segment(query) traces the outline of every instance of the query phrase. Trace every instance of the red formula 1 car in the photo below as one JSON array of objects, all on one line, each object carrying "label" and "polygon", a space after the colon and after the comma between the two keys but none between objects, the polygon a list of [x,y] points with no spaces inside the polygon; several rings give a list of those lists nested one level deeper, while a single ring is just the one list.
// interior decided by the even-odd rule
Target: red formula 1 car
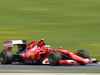
[{"label": "red formula 1 car", "polygon": [[[50,46],[49,45],[45,45],[44,40],[42,40],[38,42],[31,42],[31,43],[27,45],[25,40],[14,40],[10,41],[4,42],[4,50],[1,51],[0,56],[0,60],[2,64],[11,64],[13,62],[20,62],[29,63],[44,64],[56,65],[63,64],[76,64],[83,65],[91,63],[97,63],[97,59],[93,58],[94,59],[90,59],[89,56],[88,52],[84,50],[79,50],[75,53],[72,52],[68,50],[61,49],[61,47],[58,48],[60,49],[56,49],[50,48]],[[11,51],[14,45],[17,45],[18,46],[18,50],[14,55]]]}]

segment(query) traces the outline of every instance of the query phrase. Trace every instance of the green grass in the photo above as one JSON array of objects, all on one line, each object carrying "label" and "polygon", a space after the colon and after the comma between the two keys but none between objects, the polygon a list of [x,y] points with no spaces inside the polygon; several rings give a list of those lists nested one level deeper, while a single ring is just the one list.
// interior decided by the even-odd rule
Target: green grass
[{"label": "green grass", "polygon": [[100,73],[100,71],[0,71],[0,73]]},{"label": "green grass", "polygon": [[3,50],[3,42],[9,40],[21,40],[19,39],[27,40],[28,42],[28,43],[32,41],[37,41],[40,39],[44,38],[46,43],[47,44],[52,45],[50,46],[56,49],[58,46],[62,46],[63,49],[68,49],[74,52],[75,52],[80,49],[84,49],[88,51],[91,57],[97,58],[100,59],[100,0],[0,0],[0,50]]}]

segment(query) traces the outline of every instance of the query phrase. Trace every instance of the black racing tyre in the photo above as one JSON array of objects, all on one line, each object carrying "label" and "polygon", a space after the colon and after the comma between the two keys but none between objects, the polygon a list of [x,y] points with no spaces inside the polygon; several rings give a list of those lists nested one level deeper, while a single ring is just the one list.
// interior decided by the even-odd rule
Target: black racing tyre
[{"label": "black racing tyre", "polygon": [[86,58],[89,59],[89,55],[87,51],[85,50],[78,50],[77,53],[77,55],[86,59]]},{"label": "black racing tyre", "polygon": [[49,62],[51,66],[54,66],[59,65],[59,60],[63,59],[62,58],[62,56],[60,52],[55,51],[51,51],[48,57]]},{"label": "black racing tyre", "polygon": [[11,64],[13,59],[13,55],[11,51],[7,50],[2,50],[0,56],[0,60],[1,64]]},{"label": "black racing tyre", "polygon": [[[87,51],[85,50],[78,50],[77,53],[77,55],[86,59],[89,59],[89,55]],[[83,65],[87,65],[86,64],[79,61],[80,65],[85,66]]]}]

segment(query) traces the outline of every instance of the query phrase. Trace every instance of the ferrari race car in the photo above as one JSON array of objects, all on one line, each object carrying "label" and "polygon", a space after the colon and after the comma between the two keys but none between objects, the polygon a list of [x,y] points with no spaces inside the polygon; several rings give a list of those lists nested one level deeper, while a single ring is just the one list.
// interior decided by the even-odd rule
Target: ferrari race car
[{"label": "ferrari race car", "polygon": [[[75,53],[72,52],[68,50],[61,49],[61,47],[58,48],[60,49],[54,49],[49,46],[51,45],[45,45],[43,38],[42,40],[41,40],[38,42],[32,42],[27,45],[27,44],[26,40],[16,40],[8,41],[4,42],[4,50],[2,50],[0,54],[0,58],[1,64],[11,64],[13,62],[31,63],[38,64],[49,64],[53,66],[55,65],[64,64],[72,64],[72,65],[76,64],[83,65],[91,63],[97,63],[97,59],[94,58],[90,59],[89,56],[88,52],[84,50],[79,50]],[[17,45],[18,46],[18,50],[17,52],[13,54],[12,51],[11,51],[14,45]]]}]

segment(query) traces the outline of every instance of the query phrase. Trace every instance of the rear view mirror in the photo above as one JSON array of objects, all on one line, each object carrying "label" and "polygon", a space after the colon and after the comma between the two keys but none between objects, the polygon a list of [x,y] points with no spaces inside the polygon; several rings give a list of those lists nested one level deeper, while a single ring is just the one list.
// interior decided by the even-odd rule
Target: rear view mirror
[{"label": "rear view mirror", "polygon": [[60,49],[63,47],[58,47]]}]

